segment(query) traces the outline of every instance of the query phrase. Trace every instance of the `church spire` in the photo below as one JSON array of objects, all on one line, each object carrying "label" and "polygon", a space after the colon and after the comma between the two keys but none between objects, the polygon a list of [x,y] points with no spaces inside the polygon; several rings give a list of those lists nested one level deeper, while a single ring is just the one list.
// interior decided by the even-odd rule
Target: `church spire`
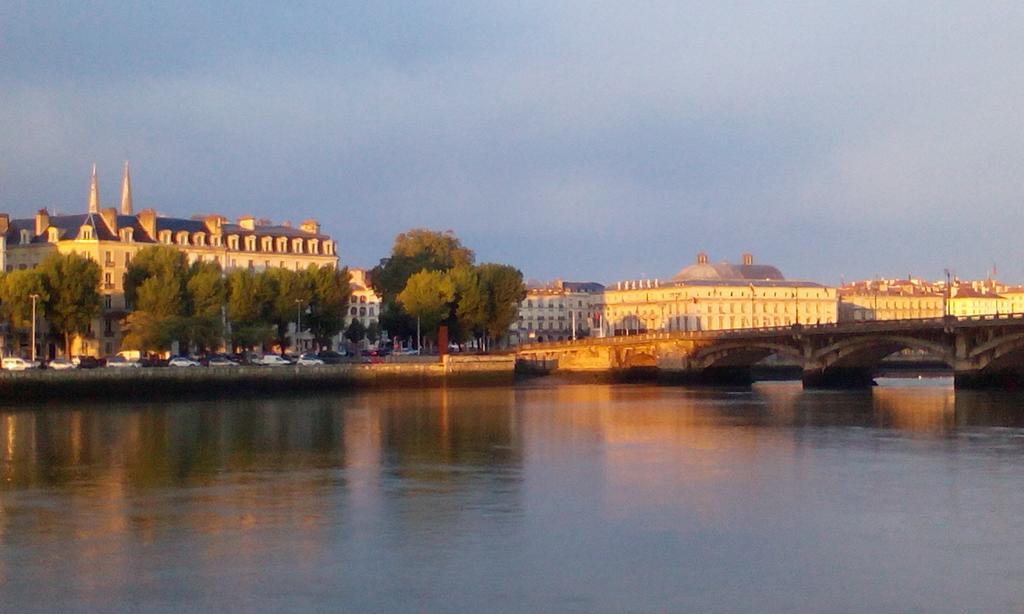
[{"label": "church spire", "polygon": [[133,213],[131,189],[131,185],[128,161],[125,161],[122,188],[120,213],[123,215],[132,215]]},{"label": "church spire", "polygon": [[99,203],[98,186],[96,166],[94,162],[92,169],[91,181],[89,199],[89,213],[98,213],[99,209]]}]

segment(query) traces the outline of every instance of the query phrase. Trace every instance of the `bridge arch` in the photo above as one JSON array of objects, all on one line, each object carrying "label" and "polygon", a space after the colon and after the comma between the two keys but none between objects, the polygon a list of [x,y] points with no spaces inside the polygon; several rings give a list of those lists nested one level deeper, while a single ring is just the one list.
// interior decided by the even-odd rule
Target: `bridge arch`
[{"label": "bridge arch", "polygon": [[801,349],[787,344],[753,340],[718,343],[697,352],[692,359],[693,364],[699,368],[730,367],[749,367],[772,355],[794,360],[802,363],[803,357]]},{"label": "bridge arch", "polygon": [[1014,367],[1019,368],[1024,365],[1024,333],[1014,333],[1000,336],[983,343],[979,344],[970,351],[967,357],[971,362],[975,363],[978,368],[986,370],[996,370]]},{"label": "bridge arch", "polygon": [[902,335],[879,335],[876,336],[847,338],[825,346],[812,353],[808,366],[816,366],[820,368],[874,368],[887,356],[904,349],[922,350],[951,367],[955,367],[955,359],[951,348],[940,342]]}]

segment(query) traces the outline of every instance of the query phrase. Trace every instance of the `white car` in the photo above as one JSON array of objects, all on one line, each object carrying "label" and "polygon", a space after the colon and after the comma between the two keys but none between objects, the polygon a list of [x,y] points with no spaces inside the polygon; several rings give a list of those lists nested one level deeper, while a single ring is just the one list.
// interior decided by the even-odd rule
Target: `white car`
[{"label": "white car", "polygon": [[5,357],[1,362],[3,370],[22,371],[30,369],[35,369],[39,367],[39,363],[31,361],[18,357]]},{"label": "white car", "polygon": [[114,356],[107,359],[106,366],[110,368],[139,368],[142,366],[140,361],[127,359],[123,356]]},{"label": "white car", "polygon": [[169,360],[168,365],[170,367],[197,367],[201,366],[200,362],[184,356],[175,356]]},{"label": "white car", "polygon": [[278,354],[267,354],[254,361],[254,364],[265,366],[290,366],[292,363]]},{"label": "white car", "polygon": [[321,359],[312,354],[302,354],[298,359],[296,363],[301,366],[318,366],[323,365],[326,363]]},{"label": "white car", "polygon": [[47,363],[46,368],[54,370],[63,370],[74,369],[78,366],[66,358],[55,358]]}]

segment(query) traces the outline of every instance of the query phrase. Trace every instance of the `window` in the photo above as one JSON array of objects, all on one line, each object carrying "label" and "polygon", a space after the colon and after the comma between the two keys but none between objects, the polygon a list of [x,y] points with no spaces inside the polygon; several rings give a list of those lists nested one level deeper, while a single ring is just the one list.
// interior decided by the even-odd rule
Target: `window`
[{"label": "window", "polygon": [[124,263],[125,267],[128,267],[131,261],[131,254],[129,253],[125,253],[124,256]]},{"label": "window", "polygon": [[105,266],[113,266],[114,262],[113,255],[111,251],[105,251]]},{"label": "window", "polygon": [[352,307],[350,310],[350,315],[354,316],[357,315],[358,311],[359,310],[355,307]]},{"label": "window", "polygon": [[104,307],[108,310],[112,308],[112,298],[109,294],[104,297]]}]

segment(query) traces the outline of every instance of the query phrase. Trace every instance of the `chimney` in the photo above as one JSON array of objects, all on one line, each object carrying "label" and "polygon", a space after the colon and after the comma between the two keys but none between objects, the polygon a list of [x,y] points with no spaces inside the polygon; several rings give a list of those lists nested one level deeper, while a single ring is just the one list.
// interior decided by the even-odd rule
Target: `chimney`
[{"label": "chimney", "polygon": [[319,234],[320,230],[320,226],[318,222],[312,219],[307,219],[300,224],[300,229],[305,232],[312,234]]},{"label": "chimney", "polygon": [[242,227],[243,229],[251,231],[255,230],[255,226],[256,218],[253,216],[245,216],[238,218],[238,225]]},{"label": "chimney", "polygon": [[129,166],[128,161],[125,161],[122,187],[121,206],[121,214],[126,215],[133,215],[133,210]]},{"label": "chimney", "polygon": [[140,226],[153,242],[157,240],[156,225],[156,212],[152,209],[146,209],[137,214],[137,219]]},{"label": "chimney", "polygon": [[708,255],[702,251],[697,254],[697,264],[703,265],[708,263]]},{"label": "chimney", "polygon": [[742,264],[745,266],[749,266],[753,265],[753,257],[751,253],[743,253],[741,257],[742,259]]},{"label": "chimney", "polygon": [[117,210],[111,207],[112,208],[105,208],[101,210],[101,216],[108,229],[116,236],[118,232],[117,223]]},{"label": "chimney", "polygon": [[209,234],[214,235],[220,234],[222,225],[224,221],[223,217],[219,215],[208,215],[203,218],[203,221]]},{"label": "chimney", "polygon": [[35,217],[35,235],[38,236],[43,234],[49,226],[49,215],[47,209],[43,208],[38,211]]},{"label": "chimney", "polygon": [[9,231],[10,225],[10,218],[9,214],[5,213],[0,213],[0,235],[4,235]]}]

